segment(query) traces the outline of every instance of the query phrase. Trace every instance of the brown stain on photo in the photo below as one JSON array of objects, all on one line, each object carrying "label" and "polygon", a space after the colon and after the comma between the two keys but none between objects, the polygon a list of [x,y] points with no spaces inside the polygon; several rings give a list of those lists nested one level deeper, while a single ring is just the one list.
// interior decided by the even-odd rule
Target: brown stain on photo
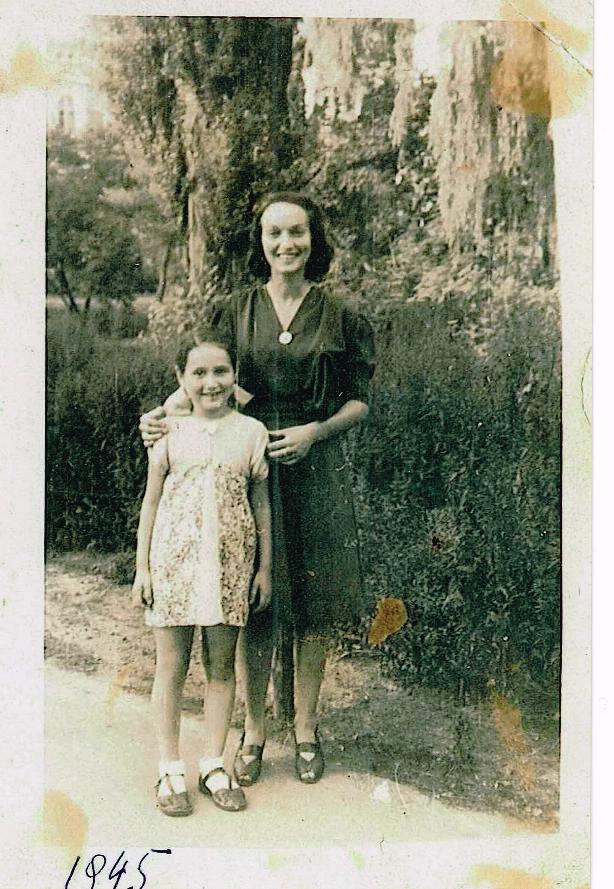
[{"label": "brown stain on photo", "polygon": [[482,889],[486,889],[486,884],[490,884],[487,889],[553,889],[554,885],[551,879],[540,876],[536,876],[525,871],[513,869],[491,864],[477,865],[470,874],[470,885]]},{"label": "brown stain on photo", "polygon": [[403,601],[397,598],[390,598],[384,597],[377,602],[375,616],[368,635],[368,642],[371,646],[379,644],[391,635],[399,630],[408,620],[407,610]]},{"label": "brown stain on photo", "polygon": [[33,88],[45,89],[50,86],[51,80],[45,66],[43,58],[39,52],[27,46],[23,45],[17,49],[10,63],[8,70],[0,70],[0,94],[16,94],[24,89]]},{"label": "brown stain on photo", "polygon": [[65,794],[59,791],[48,791],[45,796],[43,807],[42,839],[45,845],[66,847],[67,853],[67,859],[71,861],[80,854],[85,843],[88,825],[88,819],[81,807]]},{"label": "brown stain on photo", "polygon": [[515,818],[510,816],[504,816],[505,827],[508,834],[520,834],[529,832],[534,834],[547,835],[555,833],[559,830],[559,813],[555,810],[546,810],[538,821]]},{"label": "brown stain on photo", "polygon": [[547,7],[536,0],[515,3],[504,0],[501,7],[503,18],[509,21],[510,40],[501,60],[493,69],[491,77],[491,95],[496,105],[505,110],[549,119],[569,115],[584,101],[593,75],[581,59],[581,55],[590,45],[590,32],[575,27],[552,16]]},{"label": "brown stain on photo", "polygon": [[494,693],[491,698],[492,713],[495,727],[499,741],[509,757],[508,764],[513,778],[519,786],[528,791],[535,786],[537,778],[535,765],[531,762],[527,738],[522,726],[522,719],[520,709],[513,705],[498,693]]}]

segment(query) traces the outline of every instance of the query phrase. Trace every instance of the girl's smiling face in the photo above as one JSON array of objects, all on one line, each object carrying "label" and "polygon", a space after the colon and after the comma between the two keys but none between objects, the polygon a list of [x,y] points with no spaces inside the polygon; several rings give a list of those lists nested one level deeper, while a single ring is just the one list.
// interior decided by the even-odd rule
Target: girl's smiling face
[{"label": "girl's smiling face", "polygon": [[261,219],[263,251],[272,273],[303,273],[311,252],[311,235],[308,215],[303,208],[295,204],[279,202],[270,204],[263,212]]},{"label": "girl's smiling face", "polygon": [[229,355],[223,347],[214,343],[203,343],[192,348],[188,354],[184,371],[176,368],[178,381],[192,403],[194,415],[213,418],[223,415],[228,408],[228,401],[233,392],[235,377],[234,370]]}]

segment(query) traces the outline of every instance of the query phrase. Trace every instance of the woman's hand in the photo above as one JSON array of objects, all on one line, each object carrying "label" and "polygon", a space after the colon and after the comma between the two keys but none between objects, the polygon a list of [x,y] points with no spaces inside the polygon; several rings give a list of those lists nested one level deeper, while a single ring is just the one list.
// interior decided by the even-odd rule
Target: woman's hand
[{"label": "woman's hand", "polygon": [[286,465],[293,465],[306,457],[312,446],[319,438],[320,423],[315,422],[271,431],[269,436],[275,436],[276,440],[270,442],[267,449],[268,456]]},{"label": "woman's hand", "polygon": [[136,608],[146,607],[151,608],[153,604],[153,595],[150,572],[146,569],[137,569],[132,588],[132,605]]},{"label": "woman's hand", "polygon": [[151,447],[153,444],[167,433],[168,429],[165,421],[166,413],[163,407],[159,406],[141,416],[139,423],[139,430],[145,447]]},{"label": "woman's hand", "polygon": [[168,432],[168,428],[163,419],[168,416],[183,416],[190,415],[192,411],[191,403],[183,390],[179,388],[168,397],[162,406],[157,407],[141,416],[139,424],[139,428],[145,447],[150,447],[164,435]]},{"label": "woman's hand", "polygon": [[258,613],[263,611],[270,606],[272,594],[272,578],[270,569],[260,568],[257,572],[252,583],[250,591],[249,600],[250,605],[254,605],[254,603],[259,602],[253,609],[254,613]]}]

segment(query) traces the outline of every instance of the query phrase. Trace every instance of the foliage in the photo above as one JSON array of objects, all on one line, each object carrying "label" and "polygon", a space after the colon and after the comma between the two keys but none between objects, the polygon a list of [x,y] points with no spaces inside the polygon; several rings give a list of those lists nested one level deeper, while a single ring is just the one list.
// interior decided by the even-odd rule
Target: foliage
[{"label": "foliage", "polygon": [[137,427],[139,413],[156,405],[156,393],[170,391],[174,383],[172,364],[154,345],[142,340],[128,340],[97,334],[95,317],[83,323],[64,312],[54,312],[49,315],[47,337],[47,436],[46,467],[47,489],[47,539],[50,547],[61,549],[94,547],[109,550],[131,546],[135,538],[140,496],[146,467],[146,459]]},{"label": "foliage", "polygon": [[131,298],[133,294],[154,288],[155,280],[144,268],[137,240],[132,230],[130,212],[113,200],[111,195],[125,192],[136,185],[128,175],[128,164],[114,136],[93,132],[80,141],[60,132],[51,132],[48,139],[47,227],[47,262],[48,290],[60,294],[71,311],[78,311],[78,297],[83,298],[88,309],[92,298],[123,300]]},{"label": "foliage", "polygon": [[450,689],[463,696],[493,688],[526,696],[546,689],[556,699],[560,650],[560,368],[558,315],[555,301],[525,286],[507,307],[502,299],[490,319],[493,328],[478,339],[489,348],[477,348],[472,325],[462,324],[464,296],[452,293],[438,303],[417,301],[407,306],[390,305],[377,317],[379,361],[370,420],[357,439],[359,509],[371,600],[383,595],[400,597],[407,606],[410,623],[383,646],[383,656],[393,673],[409,683],[416,680]]},{"label": "foliage", "polygon": [[286,90],[292,55],[293,22],[285,19],[242,19],[223,17],[146,17],[110,19],[113,35],[107,55],[107,87],[122,121],[162,172],[165,191],[174,204],[178,230],[187,241],[186,259],[190,290],[200,290],[208,265],[216,265],[223,280],[236,281],[246,251],[249,210],[256,194],[273,186],[277,174],[290,162],[294,141],[288,128]]},{"label": "foliage", "polygon": [[[366,579],[371,605],[382,595],[403,598],[410,616],[409,625],[382,645],[381,656],[391,672],[407,684],[417,680],[462,694],[487,692],[494,684],[501,691],[539,697],[556,689],[559,661],[560,531],[560,368],[557,305],[531,286],[517,290],[513,303],[502,297],[489,311],[475,314],[490,330],[477,337],[463,322],[464,293],[453,289],[441,301],[384,302],[372,312],[377,331],[378,367],[369,422],[355,435],[356,497]],[[50,546],[61,549],[94,546],[107,550],[128,551],[133,545],[146,461],[136,427],[139,413],[159,402],[174,386],[171,356],[146,341],[123,342],[105,339],[59,315],[49,326],[48,538]],[[372,301],[369,292],[362,297],[365,307]]]},{"label": "foliage", "polygon": [[454,26],[451,66],[441,74],[433,98],[430,119],[430,141],[437,163],[440,211],[447,240],[450,246],[460,251],[485,255],[493,262],[511,262],[517,249],[530,254],[534,280],[546,279],[553,272],[554,206],[553,153],[548,131],[550,112],[547,79],[546,40],[538,30],[526,23],[490,22],[461,22]]},{"label": "foliage", "polygon": [[205,318],[204,305],[214,303],[224,298],[224,292],[219,280],[216,268],[207,267],[201,281],[201,288],[197,291],[191,291],[186,294],[181,292],[170,297],[162,304],[152,305],[148,313],[147,336],[156,344],[162,346],[167,345],[176,340],[178,334],[197,330],[202,325]]},{"label": "foliage", "polygon": [[[391,259],[393,264],[400,255],[402,262],[422,241],[443,240],[437,227],[437,186],[434,160],[428,144],[429,103],[435,85],[431,76],[417,75],[411,68],[413,23],[376,20],[349,20],[325,19],[304,21],[298,28],[295,43],[295,58],[289,81],[290,121],[298,140],[297,159],[282,176],[282,185],[307,190],[321,203],[330,221],[336,250],[335,278],[360,290],[362,277]],[[420,276],[415,264],[405,278]]]},{"label": "foliage", "polygon": [[560,659],[560,338],[554,254],[554,183],[542,44],[522,26],[467,22],[453,25],[452,65],[438,80],[412,71],[412,24],[387,21],[312,20],[301,23],[268,19],[126,17],[110,20],[115,33],[109,61],[109,87],[121,112],[133,173],[156,204],[163,228],[151,228],[150,244],[172,243],[177,267],[185,244],[185,283],[150,312],[147,338],[121,343],[114,323],[102,338],[98,320],[78,330],[69,318],[49,319],[49,543],[58,548],[90,546],[129,552],[133,544],[145,459],[136,428],[138,414],[175,387],[167,348],[178,332],[200,320],[204,306],[243,281],[250,205],[256,193],[273,186],[305,188],[324,206],[335,234],[336,259],[329,278],[333,290],[370,314],[377,332],[377,369],[370,420],[354,435],[356,494],[370,606],[383,594],[403,599],[410,622],[379,648],[389,671],[408,684],[417,681],[453,691],[464,704],[468,696],[498,691],[554,707]]}]

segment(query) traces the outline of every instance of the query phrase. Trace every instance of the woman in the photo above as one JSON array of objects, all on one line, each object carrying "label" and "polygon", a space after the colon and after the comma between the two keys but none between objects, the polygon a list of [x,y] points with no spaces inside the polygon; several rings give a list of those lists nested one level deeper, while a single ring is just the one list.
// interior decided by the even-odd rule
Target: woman
[{"label": "woman", "polygon": [[[317,705],[326,659],[326,641],[334,625],[355,616],[360,599],[360,570],[351,491],[351,472],[344,459],[339,436],[364,419],[368,412],[368,384],[373,372],[373,332],[367,320],[331,294],[321,282],[328,271],[333,251],[326,239],[321,211],[308,197],[296,192],[275,192],[260,200],[254,210],[249,265],[260,284],[240,293],[216,314],[214,321],[237,340],[237,379],[248,400],[242,410],[262,421],[269,429],[273,523],[273,608],[250,617],[240,645],[246,689],[246,726],[234,763],[236,779],[245,787],[255,783],[260,774],[265,738],[265,701],[271,664],[276,619],[292,621],[296,644],[295,770],[302,783],[315,783],[323,775],[324,759],[317,732]],[[152,443],[164,430],[159,408],[142,418],[141,429],[146,443]],[[175,393],[164,405],[167,414],[185,412],[181,396]]]}]

